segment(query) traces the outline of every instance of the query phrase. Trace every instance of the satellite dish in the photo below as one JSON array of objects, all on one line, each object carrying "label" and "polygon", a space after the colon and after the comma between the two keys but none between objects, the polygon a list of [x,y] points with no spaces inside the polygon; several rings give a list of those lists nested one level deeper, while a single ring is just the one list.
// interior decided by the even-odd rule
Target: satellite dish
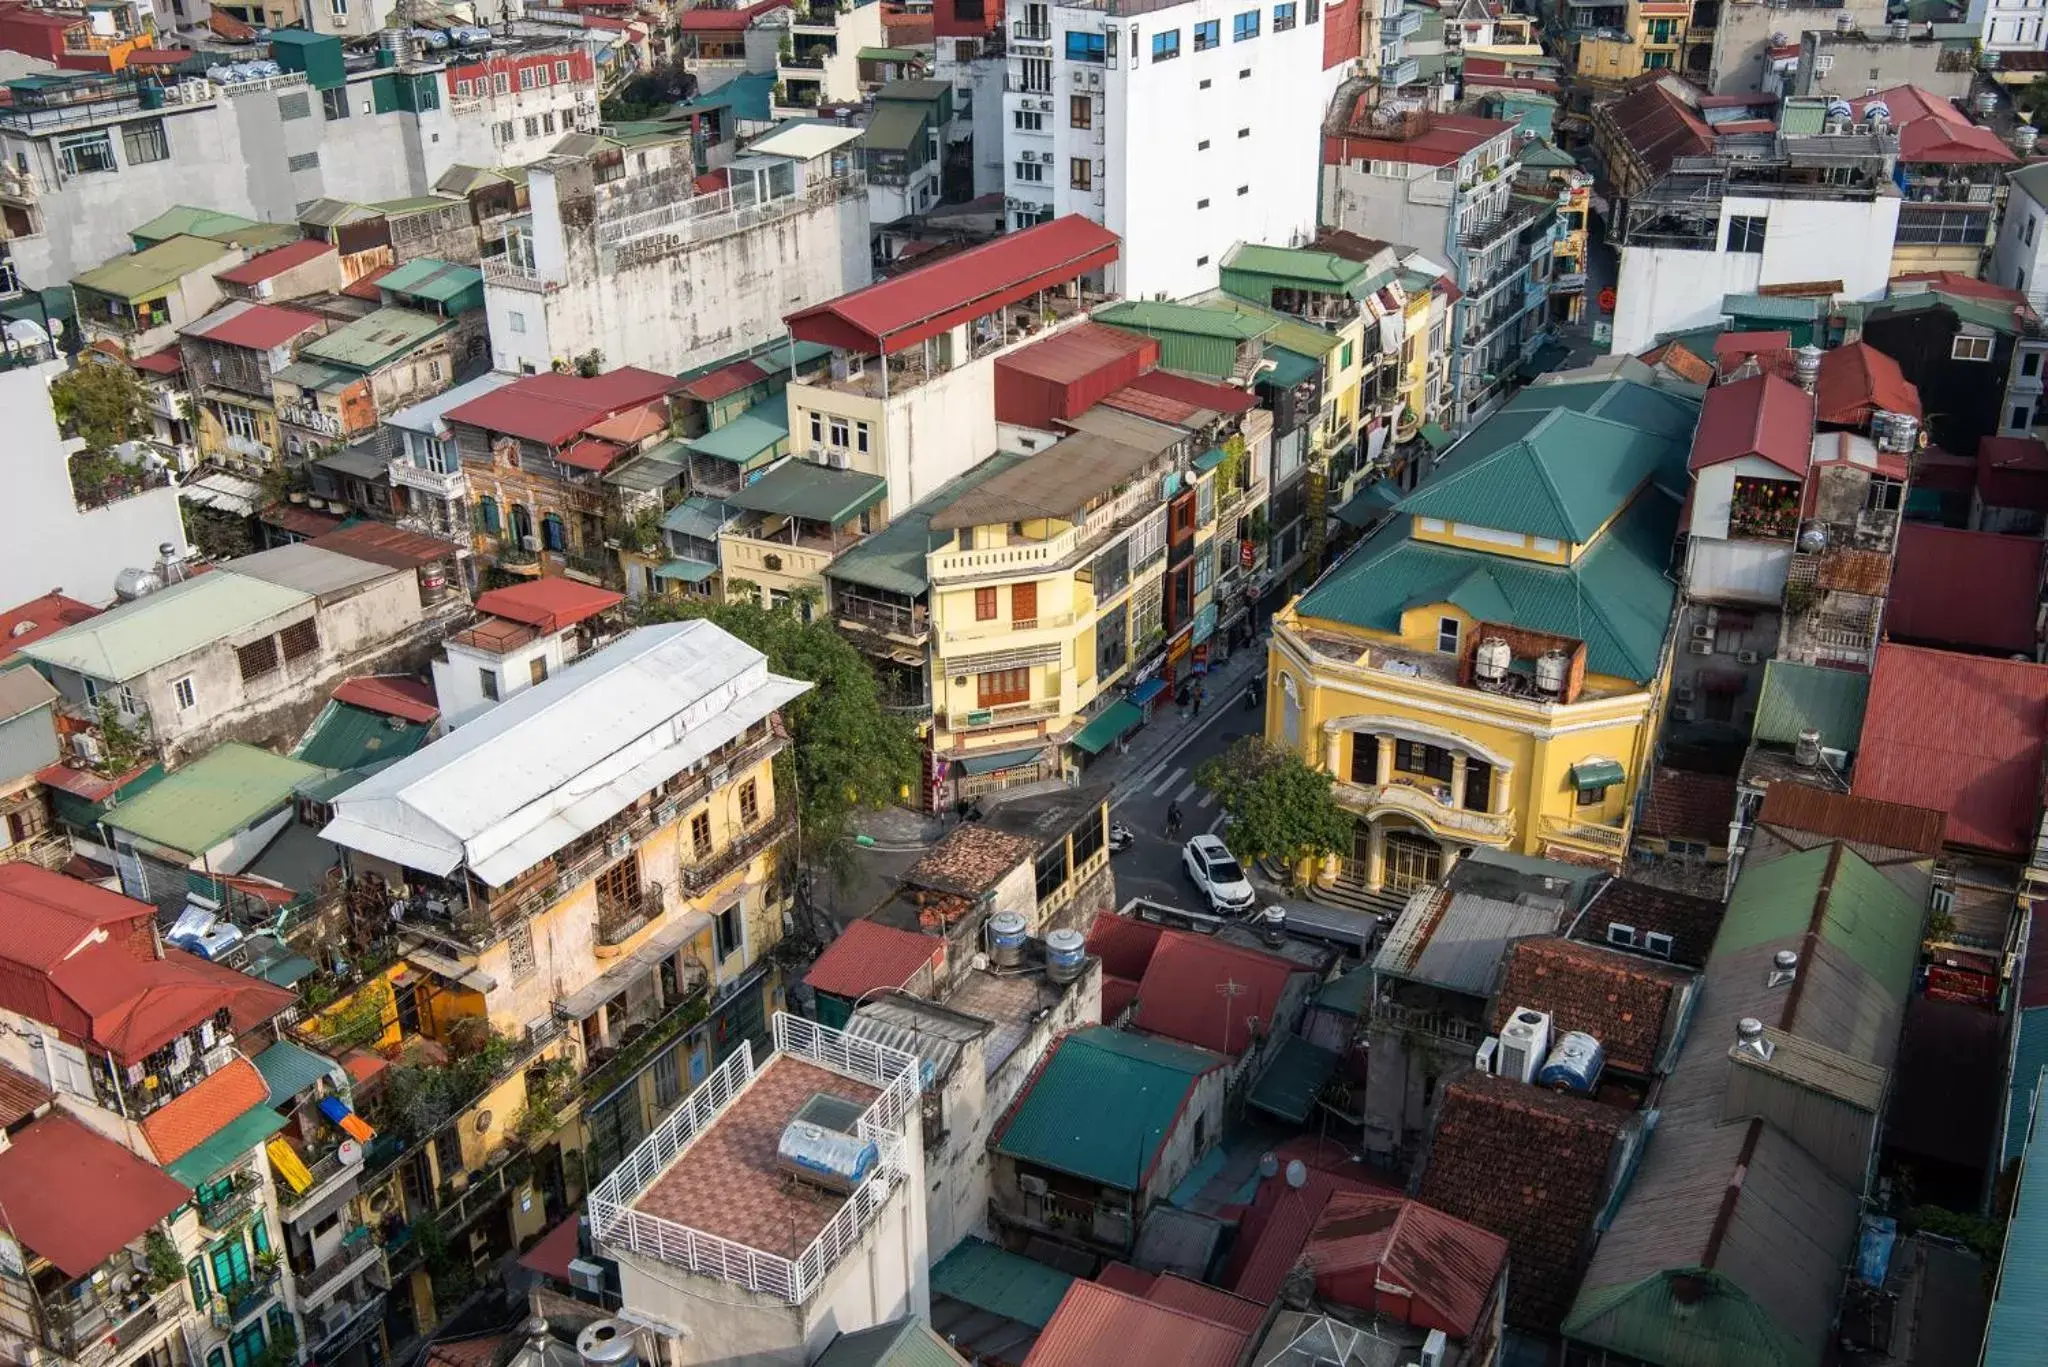
[{"label": "satellite dish", "polygon": [[1290,1187],[1298,1190],[1305,1186],[1307,1174],[1306,1165],[1300,1160],[1289,1160],[1286,1169],[1286,1181]]},{"label": "satellite dish", "polygon": [[1269,1179],[1276,1175],[1279,1169],[1279,1165],[1276,1155],[1269,1151],[1263,1154],[1259,1159],[1258,1170],[1262,1179]]},{"label": "satellite dish", "polygon": [[354,1166],[362,1162],[364,1156],[361,1143],[351,1138],[342,1141],[338,1147],[339,1161],[345,1166]]}]

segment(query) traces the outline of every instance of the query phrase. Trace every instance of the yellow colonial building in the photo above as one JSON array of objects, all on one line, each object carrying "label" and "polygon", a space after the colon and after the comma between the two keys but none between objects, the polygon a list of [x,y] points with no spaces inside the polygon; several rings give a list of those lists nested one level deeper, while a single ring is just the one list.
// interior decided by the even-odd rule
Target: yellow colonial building
[{"label": "yellow colonial building", "polygon": [[1267,738],[1336,778],[1338,800],[1358,818],[1353,844],[1321,872],[1341,895],[1401,894],[1439,879],[1462,854],[1478,846],[1617,867],[1625,851],[1638,788],[1649,768],[1668,654],[1675,585],[1668,575],[1697,403],[1628,381],[1546,383],[1524,391],[1457,445],[1429,480],[1402,501],[1399,517],[1276,617],[1269,663]]},{"label": "yellow colonial building", "polygon": [[1628,0],[1623,26],[1617,29],[1596,29],[1576,38],[1575,73],[1582,80],[1619,84],[1649,72],[1678,69],[1691,15],[1691,0]]}]

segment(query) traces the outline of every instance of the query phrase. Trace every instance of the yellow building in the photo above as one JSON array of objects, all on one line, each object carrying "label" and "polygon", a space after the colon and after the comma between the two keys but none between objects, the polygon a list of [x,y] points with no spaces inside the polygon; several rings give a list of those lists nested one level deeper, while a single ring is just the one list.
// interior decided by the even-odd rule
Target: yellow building
[{"label": "yellow building", "polygon": [[1551,304],[1553,321],[1578,323],[1584,314],[1590,201],[1593,178],[1568,155],[1546,141],[1538,140],[1523,149],[1521,182],[1528,187],[1546,186],[1555,190],[1559,198],[1557,222],[1560,234],[1552,244]]},{"label": "yellow building", "polygon": [[1269,664],[1267,738],[1336,777],[1338,799],[1357,816],[1356,840],[1321,872],[1354,895],[1401,894],[1439,879],[1462,853],[1477,846],[1617,866],[1626,848],[1632,808],[1649,763],[1668,656],[1674,585],[1667,576],[1696,402],[1626,381],[1549,383],[1525,390],[1458,444],[1431,478],[1403,501],[1399,518],[1276,617]]},{"label": "yellow building", "polygon": [[1630,0],[1622,29],[1589,32],[1577,39],[1575,72],[1582,79],[1621,83],[1651,71],[1678,70],[1691,12],[1690,0]]}]

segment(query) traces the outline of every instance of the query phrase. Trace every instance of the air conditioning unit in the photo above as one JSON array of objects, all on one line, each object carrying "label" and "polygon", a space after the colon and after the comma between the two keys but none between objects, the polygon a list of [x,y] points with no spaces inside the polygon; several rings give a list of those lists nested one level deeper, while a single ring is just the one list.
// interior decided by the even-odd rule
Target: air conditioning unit
[{"label": "air conditioning unit", "polygon": [[1042,112],[1050,113],[1053,109],[1053,101],[1049,98],[1038,101],[1037,108]]},{"label": "air conditioning unit", "polygon": [[848,469],[849,459],[848,453],[843,450],[831,450],[826,453],[826,463],[830,468],[839,469]]},{"label": "air conditioning unit", "polygon": [[1695,639],[1687,642],[1687,650],[1689,654],[1700,656],[1706,656],[1714,654],[1714,642],[1710,639]]},{"label": "air conditioning unit", "polygon": [[727,785],[731,777],[730,769],[726,766],[722,766],[712,771],[710,778],[710,787],[714,790],[721,789]]},{"label": "air conditioning unit", "polygon": [[530,552],[537,552],[540,548],[539,538],[535,535],[530,534],[521,537],[521,544],[523,549]]},{"label": "air conditioning unit", "polygon": [[567,1264],[570,1284],[578,1290],[602,1294],[605,1289],[605,1271],[600,1263],[576,1257]]},{"label": "air conditioning unit", "polygon": [[1754,665],[1760,662],[1760,652],[1753,650],[1743,650],[1737,652],[1736,658],[1742,665]]},{"label": "air conditioning unit", "polygon": [[77,733],[70,738],[71,750],[75,756],[90,763],[98,763],[103,756],[103,748],[99,737],[90,733]]},{"label": "air conditioning unit", "polygon": [[1042,1198],[1049,1194],[1049,1188],[1044,1179],[1030,1174],[1020,1174],[1017,1179],[1020,1191],[1027,1196]]},{"label": "air conditioning unit", "polygon": [[1488,1036],[1481,1044],[1476,1052],[1474,1065],[1477,1071],[1487,1074],[1495,1072],[1499,1043],[1498,1037]]},{"label": "air conditioning unit", "polygon": [[1695,700],[1696,694],[1695,686],[1689,683],[1682,683],[1675,686],[1673,690],[1673,697],[1676,702],[1683,703],[1690,703]]},{"label": "air conditioning unit", "polygon": [[678,805],[674,802],[664,802],[655,810],[655,822],[657,826],[668,824],[675,820],[679,812]]},{"label": "air conditioning unit", "polygon": [[609,853],[615,858],[624,856],[630,853],[633,847],[633,841],[631,835],[627,833],[622,833],[612,839],[609,845]]},{"label": "air conditioning unit", "polygon": [[1549,1013],[1518,1007],[1500,1032],[1496,1074],[1525,1083],[1531,1082],[1547,1055],[1550,1042],[1552,1019]]},{"label": "air conditioning unit", "polygon": [[1448,1340],[1446,1332],[1441,1329],[1431,1329],[1427,1335],[1418,1360],[1418,1367],[1444,1367],[1448,1357]]},{"label": "air conditioning unit", "polygon": [[1710,641],[1714,638],[1715,628],[1712,623],[1702,623],[1693,625],[1691,632],[1692,639]]},{"label": "air conditioning unit", "polygon": [[1692,723],[1696,718],[1695,708],[1690,704],[1677,704],[1670,709],[1670,717],[1672,721],[1680,723]]}]

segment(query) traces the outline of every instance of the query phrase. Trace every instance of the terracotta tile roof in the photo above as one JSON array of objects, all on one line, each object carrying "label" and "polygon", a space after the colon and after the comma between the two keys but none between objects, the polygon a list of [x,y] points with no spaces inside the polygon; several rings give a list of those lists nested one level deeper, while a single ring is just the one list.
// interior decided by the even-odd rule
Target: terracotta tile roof
[{"label": "terracotta tile roof", "polygon": [[[1211,937],[1168,929],[1161,937],[1141,978],[1135,1028],[1231,1057],[1241,1054],[1253,1041],[1254,1029],[1270,1034],[1293,975],[1308,972],[1302,966],[1273,955],[1220,942]],[[1233,984],[1239,991],[1225,999],[1218,989]]]},{"label": "terracotta tile roof", "polygon": [[2041,539],[1907,522],[1899,527],[1896,560],[1884,624],[1886,634],[1898,639],[2004,653],[2031,653],[2036,646],[2044,570],[2044,544]]},{"label": "terracotta tile roof", "polygon": [[221,11],[209,11],[207,22],[209,28],[216,36],[232,41],[248,41],[256,38],[257,32],[255,28]]},{"label": "terracotta tile roof", "polygon": [[9,1066],[0,1063],[0,1128],[10,1127],[27,1118],[54,1100],[54,1094],[49,1087],[36,1079]]},{"label": "terracotta tile roof", "polygon": [[1895,360],[1865,342],[1859,341],[1823,352],[1816,388],[1816,419],[1820,422],[1859,427],[1866,426],[1873,411],[1900,412],[1919,418],[1922,412],[1917,389],[1906,378]]},{"label": "terracotta tile roof", "polygon": [[1710,383],[1715,375],[1712,365],[1679,342],[1672,340],[1638,356],[1644,363],[1653,366],[1661,365],[1683,380],[1702,385]]},{"label": "terracotta tile roof", "polygon": [[1141,980],[1165,929],[1162,925],[1108,911],[1098,913],[1086,939],[1086,951],[1102,961],[1105,974],[1135,981]]},{"label": "terracotta tile roof", "polygon": [[1580,1030],[1601,1041],[1609,1065],[1643,1077],[1655,1072],[1677,995],[1693,976],[1684,970],[1663,967],[1636,955],[1612,951],[1573,940],[1549,938],[1519,941],[1509,957],[1506,976],[1496,999],[1493,1028],[1497,1033],[1516,1009],[1529,1006],[1552,1014],[1554,1034]]},{"label": "terracotta tile roof", "polygon": [[[1893,558],[1881,551],[1838,548],[1825,555],[1817,569],[1816,582],[1820,589],[1846,592],[1877,598],[1885,597],[1891,579]],[[1808,483],[1809,496],[1817,493],[1818,481]]]},{"label": "terracotta tile roof", "polygon": [[1770,783],[1756,819],[1758,823],[1833,840],[1903,851],[1931,859],[1939,853],[1944,838],[1947,816],[1941,811],[1828,791],[1805,783]]},{"label": "terracotta tile roof", "polygon": [[391,676],[366,676],[345,680],[332,694],[335,701],[419,724],[430,724],[439,718],[437,700],[431,686],[414,679]]},{"label": "terracotta tile roof", "polygon": [[562,1282],[570,1281],[568,1263],[579,1256],[581,1215],[571,1214],[547,1233],[519,1258],[520,1266]]},{"label": "terracotta tile roof", "polygon": [[1627,879],[1614,879],[1602,885],[1568,932],[1573,939],[1592,944],[1605,944],[1608,924],[1619,923],[1634,927],[1639,937],[1653,931],[1673,937],[1672,963],[1695,968],[1705,965],[1725,911],[1721,901],[1690,895]]},{"label": "terracotta tile roof", "polygon": [[815,990],[851,1000],[878,988],[897,988],[909,982],[928,966],[936,970],[944,964],[946,942],[939,937],[925,936],[863,919],[850,923],[816,960],[803,980]]},{"label": "terracotta tile roof", "polygon": [[1856,795],[1946,810],[1948,842],[1998,854],[2019,855],[2031,849],[2040,805],[2044,737],[2048,737],[2048,665],[1969,656],[1888,643],[1879,646],[1851,789]]},{"label": "terracotta tile roof", "polygon": [[993,829],[976,821],[958,825],[902,875],[904,883],[974,898],[991,890],[1019,864],[1033,859],[1037,852],[1037,842],[1026,837]]},{"label": "terracotta tile roof", "polygon": [[0,612],[0,661],[5,661],[21,647],[97,615],[100,609],[65,595],[59,591],[54,591]]},{"label": "terracotta tile roof", "polygon": [[592,436],[610,442],[621,443],[631,446],[667,429],[668,421],[662,404],[650,404],[645,406],[624,411],[593,424],[588,430]]},{"label": "terracotta tile roof", "polygon": [[[427,1356],[427,1362],[438,1367],[493,1367],[502,1349],[516,1341],[510,1335],[491,1333],[436,1341],[431,1344]],[[567,1223],[573,1228],[576,1222],[573,1218]]]},{"label": "terracotta tile roof", "polygon": [[1512,1326],[1539,1332],[1552,1332],[1571,1304],[1596,1217],[1604,1200],[1612,1153],[1630,1114],[1616,1108],[1488,1075],[1470,1074],[1445,1089],[1427,1165],[1417,1193],[1423,1201],[1508,1239],[1511,1267],[1507,1319]]},{"label": "terracotta tile roof", "polygon": [[1725,847],[1728,841],[1728,828],[1735,811],[1737,780],[1731,776],[1721,776],[1661,766],[1655,773],[1638,822],[1638,831],[1650,836],[1704,842],[1716,847]]},{"label": "terracotta tile roof", "polygon": [[1177,1367],[1236,1367],[1248,1344],[1248,1334],[1164,1305],[1153,1304],[1094,1282],[1075,1280],[1025,1359],[1025,1367],[1100,1367],[1106,1363],[1170,1363]]},{"label": "terracotta tile roof", "polygon": [[238,1055],[235,1059],[142,1119],[140,1125],[160,1165],[167,1166],[190,1152],[253,1107],[265,1104],[269,1099],[268,1087],[252,1062]]},{"label": "terracotta tile roof", "polygon": [[623,603],[624,594],[588,585],[563,577],[547,577],[485,592],[475,600],[479,612],[536,627],[543,632],[553,633]]},{"label": "terracotta tile roof", "polygon": [[122,1145],[100,1135],[67,1116],[51,1114],[25,1128],[0,1155],[0,1209],[5,1209],[8,1232],[29,1250],[49,1260],[70,1278],[83,1277],[191,1198],[187,1189]]}]

